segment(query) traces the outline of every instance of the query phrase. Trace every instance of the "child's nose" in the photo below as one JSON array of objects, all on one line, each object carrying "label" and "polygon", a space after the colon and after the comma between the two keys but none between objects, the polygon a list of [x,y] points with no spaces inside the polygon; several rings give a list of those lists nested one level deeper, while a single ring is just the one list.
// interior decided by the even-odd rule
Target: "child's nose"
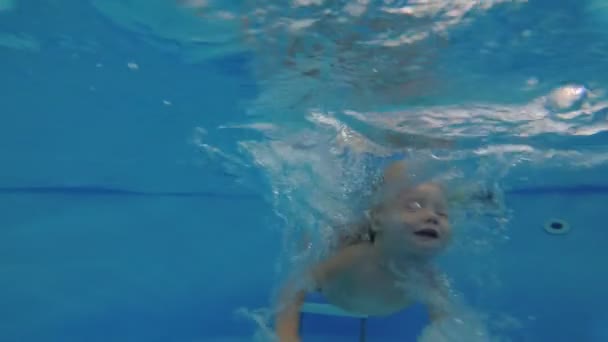
[{"label": "child's nose", "polygon": [[438,225],[439,223],[439,219],[437,215],[431,211],[428,211],[427,215],[425,219],[425,223],[429,224]]},{"label": "child's nose", "polygon": [[426,219],[426,223],[428,223],[436,225],[440,222],[438,220],[435,216],[431,216]]}]

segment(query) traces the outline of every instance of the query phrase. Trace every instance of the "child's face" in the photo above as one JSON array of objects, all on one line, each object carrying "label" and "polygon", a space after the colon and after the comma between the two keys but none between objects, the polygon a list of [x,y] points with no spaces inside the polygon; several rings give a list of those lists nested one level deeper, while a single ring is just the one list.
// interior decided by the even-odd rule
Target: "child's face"
[{"label": "child's face", "polygon": [[440,188],[433,184],[422,184],[413,189],[399,193],[387,207],[380,221],[384,244],[392,251],[397,253],[402,252],[412,253],[423,256],[432,256],[440,252],[451,241],[451,229],[449,223],[446,203]]}]

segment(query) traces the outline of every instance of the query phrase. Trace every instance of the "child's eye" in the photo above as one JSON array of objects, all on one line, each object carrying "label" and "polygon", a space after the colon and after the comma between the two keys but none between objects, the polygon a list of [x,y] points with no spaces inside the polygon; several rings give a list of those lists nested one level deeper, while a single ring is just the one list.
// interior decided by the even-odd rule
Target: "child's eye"
[{"label": "child's eye", "polygon": [[439,212],[438,214],[439,216],[444,218],[448,218],[449,214],[448,216],[448,213],[444,212]]},{"label": "child's eye", "polygon": [[411,202],[409,202],[406,207],[410,210],[413,211],[417,210],[421,208],[423,208],[422,207],[419,202],[413,201]]}]

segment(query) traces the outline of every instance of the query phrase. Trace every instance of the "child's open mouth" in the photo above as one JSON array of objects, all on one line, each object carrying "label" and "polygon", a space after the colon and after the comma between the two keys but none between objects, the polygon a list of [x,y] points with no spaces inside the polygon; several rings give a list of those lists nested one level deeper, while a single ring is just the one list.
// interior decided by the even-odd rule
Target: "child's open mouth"
[{"label": "child's open mouth", "polygon": [[439,238],[439,233],[437,230],[429,228],[425,228],[414,232],[415,235],[422,237],[433,239],[435,239]]}]

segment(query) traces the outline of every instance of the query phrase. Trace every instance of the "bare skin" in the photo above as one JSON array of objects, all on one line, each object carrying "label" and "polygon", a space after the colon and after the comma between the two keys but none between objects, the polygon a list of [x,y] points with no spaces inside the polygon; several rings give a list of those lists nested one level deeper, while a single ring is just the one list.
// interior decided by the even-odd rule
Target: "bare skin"
[{"label": "bare skin", "polygon": [[397,163],[385,170],[383,192],[384,200],[369,213],[369,228],[374,237],[373,242],[363,241],[343,246],[327,259],[310,270],[309,275],[312,285],[306,288],[289,286],[285,289],[276,323],[276,332],[280,342],[299,341],[299,327],[300,309],[307,291],[320,290],[329,303],[349,312],[371,316],[389,315],[406,308],[415,301],[425,303],[432,321],[438,320],[446,315],[447,293],[438,280],[431,263],[432,259],[448,245],[451,239],[451,231],[443,195],[438,185],[427,183],[413,187],[408,185],[405,176],[405,164]]}]

